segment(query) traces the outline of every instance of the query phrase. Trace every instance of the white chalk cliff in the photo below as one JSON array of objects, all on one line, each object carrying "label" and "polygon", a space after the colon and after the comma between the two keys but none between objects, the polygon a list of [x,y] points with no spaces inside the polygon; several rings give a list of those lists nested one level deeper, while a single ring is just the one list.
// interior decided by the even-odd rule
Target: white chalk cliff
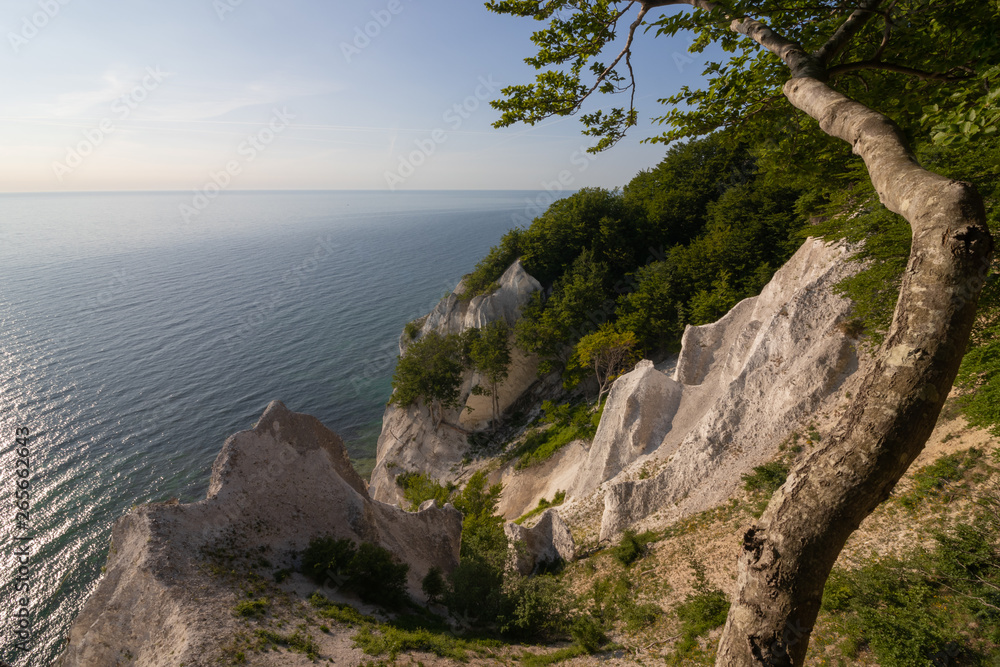
[{"label": "white chalk cliff", "polygon": [[408,588],[415,598],[424,599],[419,582],[434,565],[449,573],[458,563],[462,515],[450,506],[409,513],[370,498],[363,482],[351,466],[341,439],[312,416],[292,413],[279,402],[272,402],[253,429],[230,436],[214,463],[207,499],[193,504],[154,504],[137,507],[115,523],[106,572],[71,628],[68,645],[60,659],[62,667],[105,667],[118,664],[171,667],[215,664],[221,648],[240,628],[231,610],[239,594],[210,572],[206,553],[226,553],[264,558],[271,570],[293,567],[293,553],[304,549],[313,537],[325,535],[380,544],[409,566]]},{"label": "white chalk cliff", "polygon": [[601,425],[568,495],[576,501],[603,492],[604,506],[600,535],[607,539],[634,525],[649,521],[660,524],[725,501],[740,486],[742,474],[772,458],[781,441],[815,414],[834,405],[858,370],[858,351],[842,325],[849,314],[850,302],[835,293],[832,287],[858,266],[845,261],[847,248],[810,238],[772,279],[759,296],[743,300],[718,322],[703,326],[689,326],[684,333],[680,355],[671,377],[644,362],[616,381],[606,405]]},{"label": "white chalk cliff", "polygon": [[[599,536],[610,539],[629,526],[660,525],[727,500],[740,487],[742,474],[774,457],[779,443],[816,414],[833,406],[844,392],[850,391],[859,365],[857,343],[845,333],[851,302],[835,293],[834,285],[857,269],[846,247],[809,238],[757,297],[745,299],[716,323],[686,328],[679,358],[665,370],[646,360],[614,382],[593,443],[572,442],[546,461],[522,471],[512,461],[493,471],[490,481],[504,484],[499,510],[511,520],[564,490],[568,500],[560,510],[573,526],[589,520],[581,508],[603,503]],[[448,427],[432,429],[428,410],[420,404],[407,410],[387,409],[378,451],[379,464],[372,478],[373,496],[388,502],[401,502],[394,475],[405,470],[421,471],[442,482],[457,479],[460,459],[466,450],[466,435]],[[486,296],[465,304],[454,295],[443,301],[423,322],[422,334],[432,329],[451,334],[501,315],[511,322],[536,285],[517,263],[503,276],[495,307]],[[529,386],[528,363],[512,394]],[[471,312],[474,303],[490,316]],[[472,385],[466,382],[464,397]]]},{"label": "white chalk cliff", "polygon": [[[407,408],[389,405],[384,413],[382,429],[377,446],[377,462],[370,479],[370,491],[373,497],[384,502],[396,504],[403,501],[394,477],[404,471],[421,471],[437,481],[452,478],[467,449],[467,432],[482,427],[491,417],[491,401],[489,397],[472,395],[472,389],[482,381],[475,373],[466,371],[460,391],[459,409],[445,411],[445,425],[434,428],[428,407],[421,401]],[[532,293],[541,289],[540,283],[526,272],[518,260],[509,267],[498,281],[498,288],[491,293],[466,300],[461,298],[464,288],[462,282],[425,317],[416,339],[432,331],[444,334],[455,334],[502,319],[513,326]],[[537,360],[514,347],[508,379],[499,388],[500,411],[506,409],[537,381]],[[400,340],[401,353],[409,341],[405,332]]]},{"label": "white chalk cliff", "polygon": [[[489,418],[489,399],[470,394],[479,379],[468,372],[462,381],[462,410],[445,411],[446,426],[434,428],[426,406],[387,407],[370,486],[353,471],[341,440],[313,417],[290,412],[279,401],[271,404],[253,429],[230,436],[216,460],[206,500],[191,504],[155,504],[138,507],[115,523],[107,570],[72,627],[60,665],[65,667],[137,664],[155,667],[214,664],[222,643],[240,628],[232,612],[238,593],[209,571],[206,553],[260,554],[271,571],[295,566],[295,557],[314,536],[329,535],[380,544],[410,566],[408,585],[414,598],[423,599],[420,581],[432,566],[449,573],[458,563],[462,517],[451,505],[439,509],[429,502],[414,514],[393,507],[401,500],[395,478],[402,471],[420,471],[441,482],[457,480],[467,448],[467,433]],[[507,536],[527,547],[516,564],[525,573],[547,560],[572,557],[574,529],[595,530],[600,513],[600,538],[613,538],[626,528],[659,526],[726,501],[740,486],[742,473],[773,458],[782,439],[831,408],[858,381],[859,352],[845,331],[851,305],[832,288],[858,266],[846,261],[848,249],[809,238],[757,297],[742,301],[716,323],[686,329],[677,364],[669,370],[645,360],[614,382],[594,441],[569,443],[546,462],[518,471],[513,462],[492,472],[505,486],[499,507],[507,518],[516,517],[562,489],[568,493],[563,507],[543,513],[534,529],[508,524]],[[417,337],[431,332],[456,333],[503,318],[512,325],[539,284],[517,261],[504,273],[493,293],[463,301],[461,284],[422,321]],[[537,383],[537,361],[519,352],[501,392],[501,408],[508,407]]]}]

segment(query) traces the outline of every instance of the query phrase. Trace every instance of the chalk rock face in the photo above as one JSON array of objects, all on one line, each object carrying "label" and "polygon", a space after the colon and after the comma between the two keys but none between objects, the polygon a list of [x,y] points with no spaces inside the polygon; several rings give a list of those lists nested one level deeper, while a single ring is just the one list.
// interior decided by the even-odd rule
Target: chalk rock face
[{"label": "chalk rock face", "polygon": [[656,368],[651,360],[643,360],[630,372],[618,378],[613,385],[608,397],[600,423],[587,457],[569,494],[578,497],[590,494],[603,482],[613,478],[628,465],[652,448],[658,447],[669,430],[680,402],[682,389],[681,385]]},{"label": "chalk rock face", "polygon": [[[463,378],[459,399],[460,409],[444,411],[445,424],[435,428],[428,407],[421,401],[406,408],[388,405],[383,417],[383,427],[377,445],[377,461],[370,480],[370,492],[375,499],[392,504],[403,503],[401,491],[395,483],[395,476],[404,471],[418,471],[436,480],[452,477],[467,448],[467,432],[484,427],[492,417],[491,397],[472,395],[472,388],[485,382],[475,373],[467,372]],[[441,301],[423,321],[417,339],[434,330],[444,335],[459,333],[503,319],[513,326],[534,291],[541,289],[541,283],[526,273],[520,261],[515,261],[498,280],[499,287],[490,294],[477,296],[469,300],[459,298],[465,288],[461,282],[453,293]],[[508,377],[498,388],[500,411],[506,410],[537,381],[538,359],[513,348]],[[401,354],[410,341],[405,332],[400,339]]]},{"label": "chalk rock face", "polygon": [[528,575],[547,563],[552,563],[561,560],[568,562],[574,558],[575,544],[570,530],[555,509],[547,509],[536,525],[530,528],[511,522],[506,523],[504,529],[511,548],[514,567],[523,575]]},{"label": "chalk rock face", "polygon": [[463,329],[480,328],[490,323],[503,319],[512,326],[519,317],[521,309],[527,302],[532,293],[541,289],[541,284],[525,271],[519,259],[505,271],[498,282],[499,288],[490,294],[473,297],[470,301],[463,320]]},{"label": "chalk rock face", "polygon": [[[809,239],[775,275],[759,296],[744,300],[716,323],[686,329],[674,377],[682,392],[666,436],[656,443],[657,432],[664,428],[662,416],[634,433],[649,433],[646,447],[657,452],[649,459],[658,463],[658,473],[649,478],[613,480],[606,488],[600,537],[610,538],[629,526],[654,515],[663,520],[706,508],[725,500],[739,486],[741,474],[769,459],[778,444],[794,426],[835,403],[840,392],[859,367],[854,342],[838,327],[849,315],[850,302],[834,293],[832,287],[858,267],[845,261],[847,250],[841,245],[826,246],[821,240]],[[630,452],[637,444],[624,436],[616,445]],[[595,453],[592,458],[614,461],[614,455]],[[655,378],[656,386],[664,386],[662,378]],[[618,382],[629,383],[631,379],[624,375]],[[586,480],[585,491],[595,478]]]},{"label": "chalk rock face", "polygon": [[489,474],[489,484],[501,483],[503,490],[498,506],[498,513],[508,519],[512,520],[523,515],[536,507],[541,499],[553,500],[559,492],[565,492],[573,486],[581,468],[587,459],[588,453],[585,440],[574,440],[556,451],[551,457],[524,470],[517,469],[518,459],[511,460]]},{"label": "chalk rock face", "polygon": [[474,297],[468,300],[460,298],[465,288],[464,281],[457,286],[452,294],[440,301],[423,322],[418,337],[433,330],[444,335],[458,333],[470,328],[482,326],[504,318],[510,326],[515,323],[522,307],[526,304],[532,293],[541,289],[541,284],[524,270],[520,260],[516,260],[504,273],[498,281],[498,288],[491,293]]},{"label": "chalk rock face", "polygon": [[361,479],[352,469],[340,438],[311,416],[293,413],[279,402],[272,402],[254,428],[231,436],[216,459],[206,500],[191,504],[152,504],[138,507],[115,523],[106,572],[70,630],[68,646],[60,659],[60,665],[104,667],[132,655],[135,664],[154,667],[207,664],[238,627],[231,610],[236,594],[207,571],[204,551],[225,550],[238,554],[265,554],[272,569],[293,567],[292,552],[303,550],[313,537],[325,535],[380,544],[410,566],[408,585],[412,596],[423,599],[420,582],[432,566],[449,573],[458,563],[462,518],[451,505],[411,514],[371,499]]},{"label": "chalk rock face", "polygon": [[[377,459],[369,483],[369,492],[374,499],[388,504],[405,506],[406,502],[400,489],[395,481],[396,476],[405,471],[420,472],[439,482],[455,474],[454,466],[459,463],[468,446],[467,435],[456,429],[445,425],[435,428],[429,409],[421,400],[405,409],[395,405],[388,405],[383,416],[382,427],[377,446]],[[444,410],[444,422],[457,423],[458,418],[457,410]]]}]

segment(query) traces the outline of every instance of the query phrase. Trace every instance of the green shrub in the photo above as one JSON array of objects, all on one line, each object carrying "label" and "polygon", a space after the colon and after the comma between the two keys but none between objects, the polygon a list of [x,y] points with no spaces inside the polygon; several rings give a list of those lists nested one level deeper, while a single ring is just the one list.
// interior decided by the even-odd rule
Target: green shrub
[{"label": "green shrub", "polygon": [[612,548],[611,552],[614,558],[623,565],[629,566],[639,559],[646,555],[648,548],[648,543],[652,541],[656,538],[655,534],[649,531],[640,535],[631,530],[625,530],[619,544]]},{"label": "green shrub", "polygon": [[694,651],[697,647],[697,638],[705,634],[709,631],[725,624],[730,605],[729,598],[720,590],[701,587],[696,593],[688,595],[683,603],[678,606],[676,610],[678,618],[681,622],[681,638],[675,646],[675,655],[681,657]]},{"label": "green shrub", "polygon": [[635,633],[655,623],[658,618],[663,615],[663,611],[658,605],[651,603],[638,604],[634,603],[625,607],[622,611],[622,619],[625,624],[625,630],[629,633]]},{"label": "green shrub", "polygon": [[303,555],[303,572],[321,586],[329,582],[334,576],[343,578],[343,588],[354,592],[364,601],[390,608],[398,607],[407,601],[406,581],[409,565],[398,562],[394,555],[383,547],[366,542],[356,546],[350,539],[335,539],[329,535],[312,539]]},{"label": "green shrub", "polygon": [[422,322],[419,320],[415,320],[407,323],[404,327],[404,332],[408,340],[413,340],[417,338],[422,327]]},{"label": "green shrub", "polygon": [[302,557],[302,572],[319,585],[323,585],[333,577],[338,575],[346,569],[356,555],[356,548],[353,541],[346,538],[336,539],[331,536],[321,536],[311,540]]},{"label": "green shrub", "polygon": [[782,462],[775,461],[754,468],[752,472],[743,475],[742,479],[746,492],[761,492],[769,497],[785,483],[789,470],[789,466]]},{"label": "green shrub", "polygon": [[422,590],[432,604],[439,601],[448,589],[441,569],[435,566],[430,568],[422,581]]},{"label": "green shrub", "polygon": [[590,615],[583,615],[575,618],[570,628],[570,633],[574,641],[585,651],[589,654],[596,653],[601,647],[607,643],[608,639],[601,624],[597,619]]},{"label": "green shrub", "polygon": [[682,623],[685,636],[696,637],[724,624],[727,617],[730,605],[728,597],[720,590],[714,589],[688,595],[683,603],[678,606],[677,614]]},{"label": "green shrub", "polygon": [[501,488],[499,484],[490,486],[485,472],[479,471],[470,478],[465,488],[454,496],[454,504],[464,514],[460,563],[450,574],[441,598],[451,615],[477,628],[494,630],[508,636],[525,639],[563,636],[567,630],[566,621],[570,614],[569,597],[559,580],[551,576],[523,577],[508,567],[508,542],[503,530],[503,518],[496,514]]},{"label": "green shrub", "polygon": [[856,620],[854,644],[868,643],[879,664],[887,667],[934,664],[932,656],[956,638],[957,634],[946,614],[937,601],[937,593],[927,580],[911,570],[904,560],[885,558],[854,571],[835,570],[829,578],[824,592],[823,605],[826,610],[842,614],[849,613],[851,618]]},{"label": "green shrub", "polygon": [[407,601],[406,582],[409,565],[400,562],[386,549],[380,546],[365,542],[360,544],[346,571],[347,579],[343,587],[356,593],[364,601],[390,608],[397,608]]},{"label": "green shrub", "polygon": [[397,475],[396,482],[403,490],[404,496],[409,503],[409,511],[416,511],[422,503],[432,499],[436,501],[439,506],[443,506],[449,499],[455,488],[454,484],[442,485],[423,473],[413,472],[405,472]]},{"label": "green shrub", "polygon": [[502,591],[503,581],[503,568],[485,560],[465,557],[448,577],[449,585],[443,597],[443,602],[453,616],[475,625],[492,625],[508,610],[509,604]]},{"label": "green shrub", "polygon": [[233,607],[233,612],[238,616],[248,618],[260,618],[266,613],[270,605],[268,598],[261,598],[259,599],[242,601]]},{"label": "green shrub", "polygon": [[539,640],[551,640],[564,636],[569,629],[569,618],[571,611],[568,596],[563,585],[556,577],[549,575],[539,575],[531,577],[524,577],[509,573],[504,584],[504,594],[508,601],[508,611],[500,618],[500,631],[510,637]]},{"label": "green shrub", "polygon": [[[834,569],[824,589],[823,607],[849,635],[843,647],[846,652],[867,644],[880,665],[891,667],[949,664],[992,664],[1000,655],[997,649],[1000,638],[1000,548],[996,539],[1000,526],[1000,489],[984,487],[974,498],[977,509],[973,517],[933,535],[935,546],[929,549],[921,548],[901,557],[874,556],[863,566],[854,570]],[[960,456],[926,467],[934,471],[926,479],[955,478],[964,465]]]},{"label": "green shrub", "polygon": [[626,631],[632,634],[654,622],[663,613],[659,607],[652,603],[639,604],[633,584],[623,573],[617,576],[602,578],[595,581],[587,593],[579,602],[582,609],[604,629],[612,629],[617,622],[624,622]]},{"label": "green shrub", "polygon": [[589,440],[594,437],[603,411],[603,405],[596,413],[591,411],[591,406],[585,402],[574,404],[555,405],[550,401],[545,401],[542,406],[544,415],[541,420],[543,424],[551,424],[551,428],[530,430],[522,443],[504,455],[506,460],[517,459],[516,469],[525,469],[542,462],[546,460],[567,444],[578,439]]},{"label": "green shrub", "polygon": [[675,650],[670,662],[674,664],[682,664],[684,659],[693,655],[698,651],[698,638],[713,629],[725,624],[730,606],[729,598],[720,590],[714,587],[708,582],[702,564],[692,560],[691,565],[694,572],[694,593],[688,595],[675,611],[681,623],[681,638],[675,645]]}]

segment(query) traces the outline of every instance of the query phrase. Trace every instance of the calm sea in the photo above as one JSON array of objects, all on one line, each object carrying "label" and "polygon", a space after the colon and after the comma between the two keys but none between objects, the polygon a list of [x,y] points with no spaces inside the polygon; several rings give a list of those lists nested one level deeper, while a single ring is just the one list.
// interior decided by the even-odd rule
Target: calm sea
[{"label": "calm sea", "polygon": [[[281,399],[292,410],[313,414],[344,438],[354,459],[372,458],[403,324],[429,311],[528,208],[534,192],[432,192],[410,193],[331,192],[227,193],[185,222],[178,205],[192,203],[185,193],[0,195],[0,645],[0,656],[15,665],[49,665],[56,655],[70,623],[95,585],[107,555],[111,524],[134,504],[176,498],[189,503],[205,496],[212,462],[228,435],[251,426],[270,400]],[[30,524],[18,529],[15,502],[17,428],[30,429]],[[19,550],[25,550],[32,633],[29,655],[14,647]]]}]

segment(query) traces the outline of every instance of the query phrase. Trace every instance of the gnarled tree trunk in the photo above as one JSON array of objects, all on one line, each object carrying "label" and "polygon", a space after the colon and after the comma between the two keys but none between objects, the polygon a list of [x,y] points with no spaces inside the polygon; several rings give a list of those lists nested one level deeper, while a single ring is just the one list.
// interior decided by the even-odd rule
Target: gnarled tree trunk
[{"label": "gnarled tree trunk", "polygon": [[[861,29],[882,0],[866,0],[849,16],[821,49],[811,54],[757,20],[746,18],[732,20],[731,29],[752,39],[782,59],[793,77],[783,86],[786,98],[817,121],[824,132],[847,142],[864,161],[883,205],[907,219],[913,232],[911,252],[890,330],[853,402],[826,441],[811,451],[791,472],[759,520],[743,536],[736,587],[715,662],[721,667],[802,665],[820,605],[825,582],[848,537],[875,508],[888,498],[894,486],[925,445],[954,381],[968,341],[981,291],[992,259],[993,245],[981,197],[971,185],[945,178],[920,167],[897,125],[883,115],[837,92],[825,83],[826,64]],[[719,9],[712,0],[646,0],[642,8],[686,3],[708,11]]]},{"label": "gnarled tree trunk", "polygon": [[994,250],[981,199],[972,186],[941,177],[920,167],[895,125],[882,115],[837,93],[819,80],[805,77],[789,80],[783,91],[794,105],[819,121],[823,130],[850,143],[867,166],[883,205],[907,219],[913,231],[913,243],[891,329],[853,402],[831,435],[793,470],[760,519],[744,534],[736,589],[718,653],[716,665],[803,665],[811,628],[818,613],[825,581],[848,537],[879,504],[887,499],[897,481],[924,447],[952,385],[968,341],[980,292]]}]

